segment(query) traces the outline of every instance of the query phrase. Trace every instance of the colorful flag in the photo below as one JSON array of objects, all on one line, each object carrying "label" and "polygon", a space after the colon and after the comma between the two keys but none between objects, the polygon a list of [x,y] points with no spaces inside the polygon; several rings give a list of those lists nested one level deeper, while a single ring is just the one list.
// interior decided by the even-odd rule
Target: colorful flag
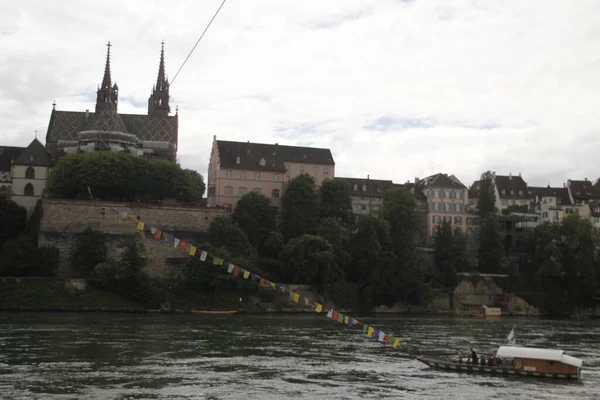
[{"label": "colorful flag", "polygon": [[333,318],[333,314],[334,310],[332,309],[328,309],[327,313],[327,317],[329,318]]},{"label": "colorful flag", "polygon": [[385,336],[386,336],[385,332],[381,331],[379,333],[378,339],[380,342],[384,342]]},{"label": "colorful flag", "polygon": [[133,220],[133,216],[129,215],[127,218],[130,220]]},{"label": "colorful flag", "polygon": [[344,324],[348,324],[349,318],[348,316],[344,316],[343,320]]},{"label": "colorful flag", "polygon": [[234,269],[234,265],[233,264],[229,264],[227,271],[228,273],[232,273]]},{"label": "colorful flag", "polygon": [[258,279],[258,276],[255,274],[251,274],[251,280],[255,280],[254,281]]},{"label": "colorful flag", "polygon": [[276,289],[276,284],[274,282],[270,282],[270,285],[272,289]]},{"label": "colorful flag", "polygon": [[186,242],[182,241],[180,241],[180,243],[179,248],[181,252],[185,252],[187,244]]},{"label": "colorful flag", "polygon": [[393,348],[397,348],[400,341],[400,339],[396,338],[393,343]]},{"label": "colorful flag", "polygon": [[374,332],[374,328],[370,326],[369,326],[367,330],[367,336],[370,337],[371,337]]},{"label": "colorful flag", "polygon": [[204,260],[205,262],[208,254],[206,251],[202,251],[201,253],[200,260],[204,262]]},{"label": "colorful flag", "polygon": [[264,286],[265,282],[264,278],[260,277],[262,278],[259,278],[259,284],[261,287]]},{"label": "colorful flag", "polygon": [[386,336],[385,334],[384,342],[387,343],[388,343],[391,337],[390,333],[389,335],[388,333]]},{"label": "colorful flag", "polygon": [[316,304],[315,312],[319,313],[322,312],[322,305],[320,304]]},{"label": "colorful flag", "polygon": [[347,326],[350,327],[352,327],[354,325],[355,321],[355,319],[353,318],[349,318],[347,322]]},{"label": "colorful flag", "polygon": [[179,247],[180,239],[176,238],[174,238],[172,243],[174,247],[174,248],[178,248]]},{"label": "colorful flag", "polygon": [[149,232],[152,230],[151,226],[149,224],[145,224],[144,229],[144,231]]},{"label": "colorful flag", "polygon": [[250,272],[248,271],[244,271],[243,273],[243,277],[244,279],[248,279],[250,275]]},{"label": "colorful flag", "polygon": [[140,221],[139,221],[137,225],[137,229],[140,230],[144,230],[144,222]]},{"label": "colorful flag", "polygon": [[189,255],[191,256],[195,256],[196,252],[196,247],[192,245],[191,247],[190,245],[189,251]]},{"label": "colorful flag", "polygon": [[[234,276],[238,276],[240,272],[240,268],[238,266],[234,266],[233,270],[233,274]],[[231,263],[230,266],[232,265]]]},{"label": "colorful flag", "polygon": [[214,257],[213,260],[213,265],[219,265],[219,259],[218,257]]},{"label": "colorful flag", "polygon": [[368,331],[369,326],[365,324],[364,323],[362,330],[364,331],[362,332],[366,334]]},{"label": "colorful flag", "polygon": [[298,304],[299,298],[300,297],[298,293],[295,293],[294,296],[293,300],[296,304],[297,302]]},{"label": "colorful flag", "polygon": [[158,229],[155,232],[154,237],[157,239],[161,239],[162,232]]},{"label": "colorful flag", "polygon": [[157,229],[153,227],[150,229],[151,234],[154,235],[156,233]]},{"label": "colorful flag", "polygon": [[373,338],[377,339],[379,336],[379,329],[377,328],[375,328],[373,334]]},{"label": "colorful flag", "polygon": [[304,297],[304,301],[306,306],[308,306],[310,304],[310,300],[306,297]]}]

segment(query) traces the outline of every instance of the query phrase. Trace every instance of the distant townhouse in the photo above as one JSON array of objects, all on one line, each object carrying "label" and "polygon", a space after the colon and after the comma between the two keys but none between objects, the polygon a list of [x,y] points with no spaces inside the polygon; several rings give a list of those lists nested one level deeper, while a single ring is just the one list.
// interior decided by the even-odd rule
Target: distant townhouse
[{"label": "distant townhouse", "polygon": [[387,190],[392,187],[393,183],[391,180],[382,180],[366,178],[335,178],[345,180],[349,183],[351,192],[353,214],[359,215],[370,214],[378,216],[382,208],[384,195]]},{"label": "distant townhouse", "polygon": [[577,208],[572,203],[569,196],[568,190],[566,187],[560,188],[553,188],[548,185],[547,187],[528,187],[528,193],[532,198],[534,212],[539,215],[539,223],[550,222],[548,223],[558,224],[568,215],[573,214],[577,214]]},{"label": "distant townhouse", "polygon": [[219,140],[214,136],[208,169],[207,202],[208,206],[217,207],[234,208],[239,198],[251,191],[256,191],[262,193],[270,199],[273,205],[279,207],[286,183],[303,173],[311,175],[319,187],[324,179],[333,179],[335,175],[335,164],[330,149],[290,146],[258,143],[225,141]]},{"label": "distant townhouse", "polygon": [[[468,197],[468,191],[466,186],[453,175],[439,173],[422,179],[415,178],[416,184],[427,199],[427,232],[430,237],[434,235],[436,227],[444,220],[450,222],[455,231],[466,232],[468,228],[467,219],[472,217],[467,213]],[[474,223],[470,218],[469,222]]]},{"label": "distant townhouse", "polygon": [[586,178],[583,180],[573,180],[569,179],[566,185],[571,203],[577,206],[586,205],[589,201],[596,200],[600,200],[600,188],[598,185],[594,185]]},{"label": "distant townhouse", "polygon": [[[509,175],[497,175],[493,171],[492,176],[496,198],[496,207],[499,212],[511,206],[521,206],[528,205],[532,199],[532,195],[528,193],[527,183],[523,179],[520,172],[517,177],[509,173]],[[470,209],[474,212],[479,197],[479,193],[481,186],[481,180],[476,180],[471,186],[468,192]]]},{"label": "distant townhouse", "polygon": [[12,163],[25,149],[24,147],[4,146],[0,146],[0,196],[10,201],[12,197]]},{"label": "distant townhouse", "polygon": [[592,200],[579,207],[578,211],[581,218],[588,219],[597,230],[600,230],[600,200]]}]

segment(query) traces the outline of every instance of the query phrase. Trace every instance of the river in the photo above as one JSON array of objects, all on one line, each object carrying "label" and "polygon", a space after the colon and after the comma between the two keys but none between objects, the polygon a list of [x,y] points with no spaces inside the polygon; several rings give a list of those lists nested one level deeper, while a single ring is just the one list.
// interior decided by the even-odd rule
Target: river
[{"label": "river", "polygon": [[[496,321],[446,317],[384,316],[365,316],[362,320],[403,338],[398,350],[367,338],[359,328],[347,328],[321,315],[242,315],[226,317],[208,317],[189,315],[165,315],[74,313],[0,313],[0,397],[10,399],[362,399],[368,398],[467,399],[600,399],[600,320],[565,320],[505,318]],[[418,355],[455,356],[459,348],[465,353],[471,345],[482,354],[491,354],[493,348],[501,343],[516,322],[517,341],[523,345],[566,349],[570,354],[585,360],[581,383],[509,377],[505,378],[434,371],[414,359]]]}]

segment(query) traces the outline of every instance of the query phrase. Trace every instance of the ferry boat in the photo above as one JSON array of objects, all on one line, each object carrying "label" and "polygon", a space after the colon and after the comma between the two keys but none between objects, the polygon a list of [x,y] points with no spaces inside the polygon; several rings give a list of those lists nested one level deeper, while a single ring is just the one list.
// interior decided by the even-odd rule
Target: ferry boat
[{"label": "ferry boat", "polygon": [[477,313],[473,313],[472,316],[476,318],[499,318],[501,315],[501,309],[499,308],[493,307],[489,307],[485,305],[483,305],[481,309]]},{"label": "ferry boat", "polygon": [[505,345],[499,347],[494,358],[494,362],[471,362],[471,359],[463,360],[460,354],[455,360],[421,356],[416,359],[432,368],[457,372],[482,373],[502,376],[526,376],[580,380],[583,361],[575,357],[568,355],[562,350],[548,349],[516,346],[514,326],[505,341]]}]

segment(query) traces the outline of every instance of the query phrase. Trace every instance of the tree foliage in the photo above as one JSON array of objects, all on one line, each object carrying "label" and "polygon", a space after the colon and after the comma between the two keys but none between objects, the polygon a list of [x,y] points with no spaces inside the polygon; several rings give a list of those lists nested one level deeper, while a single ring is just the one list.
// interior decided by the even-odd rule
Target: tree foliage
[{"label": "tree foliage", "polygon": [[145,198],[153,200],[161,200],[165,198],[172,198],[187,202],[196,202],[204,195],[205,185],[201,175],[194,171],[182,169],[178,164],[164,160],[152,160],[126,153],[106,152],[73,154],[61,158],[51,173],[48,182],[48,189],[53,196],[68,198],[90,198],[90,191],[93,197],[106,200],[132,201],[136,199]]},{"label": "tree foliage", "polygon": [[478,270],[481,272],[496,273],[501,273],[501,266],[504,253],[497,214],[494,176],[489,170],[481,175],[480,182],[480,187],[477,208],[480,222],[479,233],[478,262]]},{"label": "tree foliage", "polygon": [[276,210],[271,204],[269,199],[262,194],[255,191],[251,191],[239,199],[233,212],[232,216],[232,220],[237,223],[247,236],[250,243],[256,247],[261,255],[270,234],[276,229]]},{"label": "tree foliage", "polygon": [[318,225],[319,211],[319,197],[314,179],[306,173],[303,173],[289,181],[282,197],[281,224],[281,231],[286,240],[298,237],[305,234],[314,234]]},{"label": "tree foliage", "polygon": [[33,243],[31,239],[25,236],[19,236],[18,238],[7,241],[0,249],[0,276],[29,277],[54,277],[59,264],[59,251],[56,247],[46,246],[38,247]]},{"label": "tree foliage", "polygon": [[480,217],[484,217],[489,214],[497,212],[496,203],[495,185],[494,180],[493,174],[489,171],[482,173],[480,180],[480,188],[478,192],[478,200],[477,207],[478,213]]},{"label": "tree foliage", "polygon": [[451,223],[444,219],[436,228],[434,236],[434,261],[440,283],[447,287],[452,288],[458,283],[457,272],[462,271],[469,270],[469,263],[467,258],[466,239],[464,236],[453,231]]},{"label": "tree foliage", "polygon": [[416,241],[421,225],[421,217],[418,211],[416,202],[410,192],[403,188],[393,188],[385,191],[383,203],[382,217],[389,222],[391,239],[393,248],[400,260],[411,263],[414,259],[416,247]]},{"label": "tree foliage", "polygon": [[73,246],[71,250],[71,266],[73,271],[83,278],[89,277],[97,265],[105,262],[107,259],[108,250],[106,236],[104,233],[88,228],[82,232],[75,236]]},{"label": "tree foliage", "polygon": [[349,182],[343,179],[328,179],[323,181],[319,189],[320,199],[320,214],[321,218],[335,218],[343,224],[348,225],[353,222],[351,190]]},{"label": "tree foliage", "polygon": [[3,197],[0,197],[0,246],[10,240],[15,239],[24,232],[27,222],[27,213],[26,209],[16,204],[15,202],[7,200]]},{"label": "tree foliage", "polygon": [[331,270],[333,265],[334,255],[331,245],[324,239],[318,236],[310,235],[303,235],[289,241],[284,247],[281,253],[281,258],[283,262],[281,276],[287,282],[291,282],[305,284],[313,284],[326,283],[331,281]]},{"label": "tree foliage", "polygon": [[222,248],[235,257],[242,257],[254,261],[257,257],[256,251],[250,242],[247,235],[231,217],[227,216],[218,216],[210,224],[207,234],[207,238],[214,248]]}]

